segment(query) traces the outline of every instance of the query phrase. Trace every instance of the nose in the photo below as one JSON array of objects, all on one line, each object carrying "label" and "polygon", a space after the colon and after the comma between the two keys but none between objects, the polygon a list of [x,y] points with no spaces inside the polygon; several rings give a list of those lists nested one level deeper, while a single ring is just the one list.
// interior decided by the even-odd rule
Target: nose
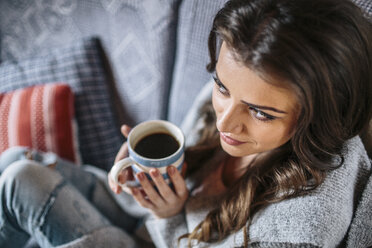
[{"label": "nose", "polygon": [[230,104],[230,105],[223,109],[223,110],[217,117],[217,122],[216,124],[219,131],[223,132],[232,133],[236,133],[234,134],[240,133],[243,129],[243,124],[241,120],[241,115],[240,111],[236,105]]}]

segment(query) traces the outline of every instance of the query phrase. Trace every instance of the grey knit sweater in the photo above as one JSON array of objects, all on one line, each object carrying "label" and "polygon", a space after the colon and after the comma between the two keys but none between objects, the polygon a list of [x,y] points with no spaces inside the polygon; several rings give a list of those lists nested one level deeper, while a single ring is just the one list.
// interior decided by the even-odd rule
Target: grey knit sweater
[{"label": "grey knit sweater", "polygon": [[[372,189],[371,162],[367,155],[359,137],[355,137],[346,143],[343,152],[345,160],[342,166],[328,174],[324,183],[314,191],[304,196],[291,199],[270,205],[256,214],[249,228],[249,247],[339,247],[364,248],[372,245]],[[145,223],[152,240],[157,248],[177,247],[177,240],[179,236],[191,231],[203,219],[207,212],[218,204],[218,197],[212,197],[198,198],[191,195],[185,206],[185,211],[173,217],[165,219],[158,219],[151,216],[147,210],[138,206],[131,196],[124,193],[117,197],[119,204],[129,213],[135,216],[147,218]],[[85,236],[61,247],[139,247],[135,240],[123,231],[114,227],[107,227]],[[244,243],[243,231],[239,231],[218,243],[207,244],[203,242],[194,247],[241,247]],[[188,186],[193,187],[196,180],[209,170],[205,168],[188,181]],[[207,163],[204,168],[212,167],[221,158],[219,153]],[[186,247],[186,239],[181,240],[180,247]],[[103,179],[107,175],[102,175]]]},{"label": "grey knit sweater", "polygon": [[[339,247],[346,239],[346,234],[351,223],[356,205],[361,197],[362,191],[366,184],[371,170],[371,165],[359,137],[355,137],[347,142],[344,148],[345,161],[341,167],[329,173],[324,183],[314,191],[304,196],[291,199],[270,205],[256,214],[249,228],[250,247]],[[167,219],[149,219],[146,224],[152,238],[157,247],[175,247],[177,238],[181,235],[192,230],[205,216],[207,212],[218,204],[218,200],[213,197],[207,198],[201,198],[197,201],[193,200],[191,196],[185,207],[185,211],[177,216]],[[243,231],[239,231],[219,243],[209,244],[200,244],[196,247],[241,247],[244,243]],[[216,164],[216,158],[208,163],[206,167]],[[202,170],[204,173],[209,170]]]}]

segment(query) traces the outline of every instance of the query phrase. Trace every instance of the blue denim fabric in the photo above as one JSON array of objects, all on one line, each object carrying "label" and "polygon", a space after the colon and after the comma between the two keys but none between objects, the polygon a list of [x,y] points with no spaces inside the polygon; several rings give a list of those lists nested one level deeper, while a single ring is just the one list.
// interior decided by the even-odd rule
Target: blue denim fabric
[{"label": "blue denim fabric", "polygon": [[[79,238],[98,229],[109,226],[118,226],[129,233],[136,228],[137,220],[125,213],[118,205],[101,182],[97,179],[95,175],[67,161],[58,158],[55,154],[32,151],[21,147],[14,147],[3,153],[0,157],[0,197],[1,201],[0,212],[0,247],[22,247],[31,235],[41,247],[51,247],[61,245]],[[48,165],[56,165],[49,169]]]}]

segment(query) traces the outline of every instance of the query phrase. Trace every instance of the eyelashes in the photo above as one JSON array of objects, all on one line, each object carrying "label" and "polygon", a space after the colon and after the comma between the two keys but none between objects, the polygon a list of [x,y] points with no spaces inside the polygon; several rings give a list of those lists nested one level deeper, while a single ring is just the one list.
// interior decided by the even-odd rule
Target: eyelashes
[{"label": "eyelashes", "polygon": [[224,95],[228,95],[229,92],[228,91],[225,87],[216,76],[213,76],[213,78],[217,86],[220,93]]},{"label": "eyelashes", "polygon": [[250,111],[254,118],[255,118],[260,121],[264,121],[265,122],[275,120],[277,117],[270,115],[258,109],[251,107],[249,107]]},{"label": "eyelashes", "polygon": [[[273,121],[274,120],[278,118],[267,113],[265,112],[260,110],[260,109],[250,106],[248,106],[250,114],[252,115],[252,117],[260,121],[265,122]],[[220,93],[224,96],[229,96],[229,92],[226,88],[215,75],[213,78],[218,89],[219,93]]]}]

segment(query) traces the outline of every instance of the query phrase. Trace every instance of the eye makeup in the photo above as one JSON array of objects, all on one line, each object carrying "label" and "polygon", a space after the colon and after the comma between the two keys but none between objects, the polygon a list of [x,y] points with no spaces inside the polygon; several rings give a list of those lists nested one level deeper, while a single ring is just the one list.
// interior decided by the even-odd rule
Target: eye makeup
[{"label": "eye makeup", "polygon": [[[277,109],[272,107],[258,105],[249,103],[245,101],[241,100],[241,102],[249,107],[249,111],[250,111],[253,117],[260,121],[264,121],[265,122],[277,119],[278,117],[269,114],[261,110],[267,110],[275,112],[282,114],[286,114],[286,112]],[[229,96],[229,91],[223,83],[222,83],[217,74],[217,72],[215,72],[213,76],[213,78],[217,87],[219,92],[223,95],[225,96]]]}]

